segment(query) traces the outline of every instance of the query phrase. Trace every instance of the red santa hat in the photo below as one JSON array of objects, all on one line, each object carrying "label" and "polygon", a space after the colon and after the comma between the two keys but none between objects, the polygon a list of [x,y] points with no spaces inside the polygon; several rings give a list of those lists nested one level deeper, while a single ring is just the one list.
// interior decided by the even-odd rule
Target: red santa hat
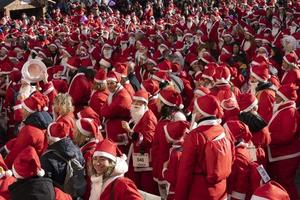
[{"label": "red santa hat", "polygon": [[207,64],[204,68],[204,70],[201,77],[204,78],[208,79],[212,81],[214,80],[213,78],[215,74],[216,70],[216,68],[218,65],[214,63],[209,63],[211,64]]},{"label": "red santa hat", "polygon": [[196,55],[192,53],[190,53],[186,56],[185,61],[191,66],[197,63],[198,59]]},{"label": "red santa hat", "polygon": [[208,53],[204,53],[201,57],[200,55],[200,59],[207,64],[213,62],[215,62],[215,59]]},{"label": "red santa hat", "polygon": [[117,157],[121,157],[125,158],[126,156],[124,155],[113,141],[109,139],[104,139],[104,140],[97,144],[97,146],[93,154],[93,158],[94,157],[98,156],[107,158],[115,162],[117,161]]},{"label": "red santa hat", "polygon": [[114,71],[110,71],[109,73],[108,71],[107,78],[106,80],[109,81],[113,81],[119,83],[120,83],[121,79],[121,76]]},{"label": "red santa hat", "polygon": [[70,126],[65,123],[61,122],[53,122],[48,126],[47,131],[48,137],[50,141],[56,142],[62,139],[67,137],[69,134],[71,130],[70,131]]},{"label": "red santa hat", "polygon": [[247,125],[240,121],[236,120],[230,120],[225,123],[223,127],[235,140],[236,143],[242,139],[246,142],[248,142],[251,140],[252,136],[252,135]]},{"label": "red santa hat", "polygon": [[45,171],[41,168],[41,165],[39,157],[36,151],[32,146],[28,146],[22,151],[18,154],[13,163],[12,169],[14,176],[18,179],[26,179],[32,177],[39,176],[41,177],[45,175]]},{"label": "red santa hat", "polygon": [[190,125],[189,122],[181,120],[180,121],[176,121],[168,123],[168,124],[163,127],[166,139],[172,143],[176,143],[182,141],[183,136],[188,133]]},{"label": "red santa hat", "polygon": [[105,70],[104,70],[100,68],[97,72],[94,78],[94,81],[97,83],[106,83],[106,79],[107,79]]},{"label": "red santa hat", "polygon": [[206,87],[202,86],[197,87],[194,91],[194,94],[197,94],[199,96],[203,96],[209,94],[210,94],[210,90]]},{"label": "red santa hat", "polygon": [[276,91],[276,94],[281,97],[284,101],[295,101],[297,98],[297,94],[298,86],[297,86],[294,84],[286,84],[282,86]]},{"label": "red santa hat", "polygon": [[289,195],[285,189],[278,183],[274,181],[271,181],[256,189],[251,198],[251,200],[272,199],[288,200],[290,199]]},{"label": "red santa hat", "polygon": [[152,96],[157,95],[159,92],[159,84],[156,80],[150,79],[146,79],[148,80],[144,80],[141,85],[141,88],[145,90]]},{"label": "red santa hat", "polygon": [[220,66],[218,67],[217,67],[215,71],[214,78],[217,84],[220,84],[229,83],[231,76],[231,74],[229,68],[225,66]]},{"label": "red santa hat", "polygon": [[119,74],[121,77],[127,77],[128,75],[128,66],[125,64],[118,63],[118,65],[117,63],[114,69],[115,73]]},{"label": "red santa hat", "polygon": [[0,179],[5,176],[5,177],[12,176],[12,171],[8,169],[7,165],[5,163],[1,154],[0,155],[0,168],[2,168],[2,170],[0,170]]},{"label": "red santa hat", "polygon": [[233,110],[238,110],[239,108],[238,103],[236,99],[237,98],[230,98],[222,100],[220,104],[223,109],[228,111]]},{"label": "red santa hat", "polygon": [[159,71],[158,71],[154,73],[151,78],[159,82],[163,82],[170,81],[170,78],[167,72]]},{"label": "red santa hat", "polygon": [[171,72],[172,70],[172,65],[170,61],[165,60],[165,61],[162,62],[157,65],[158,66],[153,68],[155,69],[163,72]]},{"label": "red santa hat", "polygon": [[135,93],[133,96],[133,100],[142,101],[146,103],[147,105],[148,103],[148,98],[149,96],[147,91],[143,89],[140,90],[136,92]]},{"label": "red santa hat", "polygon": [[69,58],[66,65],[71,69],[75,70],[79,68],[81,62],[79,58],[76,56],[72,56],[74,57]]},{"label": "red santa hat", "polygon": [[76,126],[80,133],[88,137],[93,137],[98,138],[99,134],[99,127],[97,123],[97,122],[90,118],[81,118],[76,121]]},{"label": "red santa hat", "polygon": [[48,109],[47,105],[48,105],[49,100],[47,96],[44,95],[39,92],[36,92],[22,102],[22,107],[27,111],[30,113],[33,113],[37,111],[47,111]]},{"label": "red santa hat", "polygon": [[183,109],[182,98],[180,94],[174,89],[170,87],[168,87],[160,91],[159,96],[158,96],[162,103],[168,106],[175,107],[180,107],[178,108]]},{"label": "red santa hat", "polygon": [[239,95],[237,100],[240,110],[240,112],[248,112],[252,109],[257,105],[258,105],[258,101],[256,97],[253,94],[249,93],[244,93]]},{"label": "red santa hat", "polygon": [[196,110],[204,116],[206,117],[213,116],[219,116],[221,112],[221,108],[220,107],[219,102],[216,97],[215,97],[211,95],[204,95],[206,96],[199,97],[196,99],[194,103]]},{"label": "red santa hat", "polygon": [[98,113],[95,112],[90,106],[86,106],[86,107],[77,113],[77,116],[79,119],[84,118],[88,118],[93,119],[96,123],[97,121],[98,126],[100,126],[100,120],[99,120],[100,118],[98,114]]},{"label": "red santa hat", "polygon": [[298,59],[295,53],[290,53],[286,55],[283,57],[283,60],[289,65],[295,67],[293,68],[297,68],[299,67],[298,64]]},{"label": "red santa hat", "polygon": [[269,72],[269,70],[267,66],[266,65],[262,65],[260,66],[252,66],[250,69],[250,75],[254,77],[256,79],[261,82],[267,82],[270,77]]}]

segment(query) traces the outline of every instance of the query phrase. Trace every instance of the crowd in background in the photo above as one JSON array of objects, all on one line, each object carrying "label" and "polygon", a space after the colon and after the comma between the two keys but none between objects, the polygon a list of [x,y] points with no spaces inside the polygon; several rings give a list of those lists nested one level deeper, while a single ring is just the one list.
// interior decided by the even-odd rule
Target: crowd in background
[{"label": "crowd in background", "polygon": [[61,1],[54,5],[49,4],[45,17],[28,16],[24,13],[20,19],[14,19],[4,16],[0,22],[0,99],[1,106],[0,153],[0,199],[72,199],[103,200],[110,199],[125,200],[162,198],[170,200],[223,199],[299,199],[296,184],[296,173],[300,162],[299,117],[300,89],[300,1],[258,1],[174,1],[170,0],[140,1],[118,0],[112,1]]}]

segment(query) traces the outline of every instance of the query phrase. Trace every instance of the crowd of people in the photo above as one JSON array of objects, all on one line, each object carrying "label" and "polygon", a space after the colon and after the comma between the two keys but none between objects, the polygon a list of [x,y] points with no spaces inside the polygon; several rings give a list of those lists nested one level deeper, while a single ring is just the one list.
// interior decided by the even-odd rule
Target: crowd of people
[{"label": "crowd of people", "polygon": [[159,199],[178,200],[268,199],[273,200],[299,200],[295,179],[300,160],[299,117],[300,93],[300,1],[281,2],[260,0],[248,1],[163,1],[154,1],[145,1],[143,5],[136,3],[137,9],[130,13],[96,3],[86,6],[80,2],[69,3],[70,8],[67,13],[57,8],[48,11],[51,16],[39,19],[23,14],[21,19],[14,20],[4,15],[0,22],[0,94],[1,98],[0,161],[0,199],[25,200],[71,199],[100,200],[112,199],[121,200]]}]

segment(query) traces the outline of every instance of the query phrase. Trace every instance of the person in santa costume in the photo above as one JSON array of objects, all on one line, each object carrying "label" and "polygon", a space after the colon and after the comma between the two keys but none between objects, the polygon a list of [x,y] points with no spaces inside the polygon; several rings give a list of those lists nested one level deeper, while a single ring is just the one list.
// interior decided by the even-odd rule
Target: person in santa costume
[{"label": "person in santa costume", "polygon": [[99,143],[96,148],[93,155],[93,163],[94,173],[91,177],[92,186],[89,200],[107,200],[111,199],[118,200],[143,200],[137,189],[133,181],[129,179],[124,177],[124,175],[128,170],[128,166],[126,162],[126,155],[122,154],[115,143],[109,139],[105,139]]},{"label": "person in santa costume", "polygon": [[[284,70],[284,73],[282,77],[281,82],[282,85],[287,84],[296,84],[299,88],[300,84],[300,73],[297,55],[295,53],[291,53],[286,55],[283,57],[282,69]],[[298,89],[297,93],[298,97],[296,101],[297,108],[300,104],[300,92]]]},{"label": "person in santa costume", "polygon": [[129,121],[130,117],[130,107],[132,102],[132,98],[125,88],[121,85],[120,80],[121,82],[121,77],[116,73],[114,71],[110,71],[107,75],[107,87],[109,91],[109,94],[106,102],[103,106],[100,112],[101,117],[105,118],[105,122],[106,138],[110,138],[120,146],[120,148],[124,148],[124,153],[128,143],[128,139],[126,131],[122,127],[121,121]]},{"label": "person in santa costume", "polygon": [[165,132],[165,136],[168,142],[172,143],[172,147],[170,149],[170,155],[168,161],[165,162],[164,165],[162,173],[163,176],[169,184],[168,194],[167,199],[169,200],[173,200],[175,197],[175,191],[177,178],[178,168],[180,160],[180,157],[182,153],[182,146],[183,140],[189,129],[190,125],[187,121],[177,121],[175,122],[171,122],[164,127],[166,131]]},{"label": "person in santa costume", "polygon": [[15,115],[19,115],[23,120],[21,127],[19,131],[16,139],[9,142],[10,144],[7,143],[6,146],[10,146],[6,150],[8,154],[6,158],[5,157],[5,162],[10,169],[13,163],[13,162],[16,157],[22,150],[28,146],[34,147],[39,155],[41,155],[46,147],[46,140],[45,136],[44,131],[52,121],[52,119],[48,112],[44,111],[47,110],[48,98],[40,93],[39,92],[35,92],[28,98],[18,104],[15,110]]},{"label": "person in santa costume", "polygon": [[121,76],[121,82],[122,86],[126,89],[131,96],[133,96],[135,92],[129,80],[128,79],[128,66],[127,64],[123,64],[120,63],[116,64],[116,65],[114,69],[115,72]]},{"label": "person in santa costume", "polygon": [[267,146],[269,164],[268,165],[268,170],[272,178],[283,186],[287,191],[291,199],[298,199],[298,195],[296,187],[294,181],[297,169],[299,165],[300,161],[300,146],[298,138],[297,131],[299,131],[299,114],[296,109],[295,105],[295,101],[297,98],[297,92],[298,87],[293,84],[287,84],[279,88],[276,92],[276,100],[273,106],[273,114],[270,120],[268,125],[271,136],[271,143]]},{"label": "person in santa costume", "polygon": [[41,200],[47,199],[52,200],[71,200],[71,197],[63,192],[59,189],[54,187],[51,179],[43,177],[45,175],[45,171],[41,167],[41,165],[38,154],[32,146],[28,146],[17,156],[13,164],[12,171],[17,180],[16,182],[9,186],[9,190],[11,198],[9,199],[15,200],[22,199],[26,200],[30,200],[34,199]]},{"label": "person in santa costume", "polygon": [[235,147],[234,155],[234,159],[232,167],[232,171],[227,181],[227,186],[228,196],[230,196],[230,199],[236,200],[245,199],[249,199],[252,194],[256,188],[260,187],[261,178],[257,170],[258,165],[255,161],[256,154],[251,152],[252,148],[248,148],[252,145],[251,139],[252,135],[247,125],[242,122],[238,120],[230,120],[224,124],[225,131],[229,134]]},{"label": "person in santa costume", "polygon": [[68,60],[68,66],[71,73],[75,74],[71,79],[69,86],[68,93],[72,98],[74,107],[75,107],[75,111],[74,112],[76,113],[81,110],[84,106],[88,105],[88,101],[90,100],[90,96],[92,91],[92,81],[93,77],[90,76],[87,71],[86,72],[82,72],[78,69],[82,66],[79,66],[80,62],[76,57],[73,57]]},{"label": "person in santa costume", "polygon": [[221,120],[220,119],[222,112],[217,98],[211,95],[206,95],[195,99],[195,107],[192,120],[198,122],[197,127],[188,133],[183,144],[183,151],[179,165],[175,195],[175,200],[192,200],[201,198],[206,199],[213,199],[218,200],[227,198],[226,187],[226,180],[231,172],[232,160],[233,157],[232,146],[224,131],[224,129],[221,125]]},{"label": "person in santa costume", "polygon": [[[127,131],[131,143],[128,155],[129,163],[129,170],[127,176],[133,180],[139,189],[148,192],[152,194],[158,194],[158,188],[156,183],[153,179],[152,168],[152,158],[150,152],[155,131],[157,123],[157,119],[153,113],[148,107],[148,92],[144,90],[139,90],[134,94],[133,99],[130,110],[131,118],[130,122],[122,121],[123,129]],[[140,162],[138,161],[143,158],[145,162]]]},{"label": "person in santa costume", "polygon": [[290,200],[289,194],[287,192],[284,187],[277,182],[272,180],[272,181],[269,182],[256,189],[252,196],[251,195],[251,200],[259,200],[263,199],[274,200]]},{"label": "person in santa costume", "polygon": [[102,107],[103,107],[108,97],[109,93],[108,89],[107,91],[106,78],[106,73],[103,69],[99,69],[96,73],[95,77],[94,78],[93,89],[89,103],[89,105],[100,117]]},{"label": "person in santa costume", "polygon": [[100,132],[100,128],[97,122],[97,121],[92,118],[88,118],[84,117],[85,118],[81,118],[76,121],[76,126],[77,130],[76,132],[76,136],[74,139],[74,143],[78,145],[80,148],[86,162],[86,166],[88,173],[88,175],[91,175],[91,166],[92,168],[91,162],[92,154],[96,146],[99,142],[103,140],[103,138]]},{"label": "person in santa costume", "polygon": [[275,100],[275,92],[272,87],[272,83],[268,82],[269,77],[270,79],[269,70],[266,64],[262,63],[260,65],[256,65],[251,67],[250,70],[250,76],[249,80],[250,88],[250,92],[256,96],[258,101],[258,114],[268,123],[272,116],[272,112],[273,104]]},{"label": "person in santa costume", "polygon": [[52,114],[53,118],[56,122],[60,122],[64,123],[68,126],[70,127],[68,135],[70,138],[74,138],[75,126],[75,117],[73,113],[74,111],[74,107],[72,103],[72,99],[70,95],[68,94],[62,94],[60,93],[55,97],[53,106],[53,110]]},{"label": "person in santa costume", "polygon": [[183,108],[182,99],[179,93],[173,88],[169,86],[160,91],[158,98],[157,104],[158,110],[160,113],[161,117],[156,127],[156,128],[153,140],[151,152],[152,156],[153,178],[159,185],[159,189],[160,195],[164,199],[167,195],[167,181],[162,177],[162,173],[163,165],[169,158],[169,150],[173,144],[168,143],[167,138],[166,140],[164,126],[172,121],[187,120],[183,114],[180,110],[180,108]]},{"label": "person in santa costume", "polygon": [[271,140],[271,136],[267,125],[268,125],[257,112],[258,106],[258,101],[254,95],[249,93],[242,93],[237,100],[238,104],[240,108],[239,120],[246,124],[249,128],[252,134],[252,138],[251,140],[256,148],[257,163],[262,164],[266,167],[267,165],[266,147],[270,144]]},{"label": "person in santa costume", "polygon": [[[53,122],[48,126],[47,131],[47,140],[49,145],[47,149],[40,158],[42,168],[46,171],[45,176],[53,180],[55,186],[59,188],[64,188],[65,180],[67,173],[67,164],[66,160],[75,159],[84,167],[85,162],[82,154],[79,148],[73,142],[68,136],[69,131],[70,127],[66,124],[61,122]],[[82,197],[85,191],[85,187],[84,190],[78,190],[76,195],[72,194],[74,198]],[[68,190],[64,192],[69,192]],[[83,182],[83,186],[85,186]]]},{"label": "person in santa costume", "polygon": [[160,115],[158,111],[157,106],[158,94],[160,90],[158,81],[151,79],[146,79],[148,80],[144,80],[141,84],[141,88],[147,91],[149,95],[148,102],[148,107],[155,115],[158,120],[160,117]]},{"label": "person in santa costume", "polygon": [[8,189],[10,185],[14,183],[16,180],[14,176],[11,175],[13,175],[11,170],[9,170],[4,162],[2,155],[0,155],[0,189],[0,197],[3,197],[3,199],[7,200],[11,199],[10,194]]}]

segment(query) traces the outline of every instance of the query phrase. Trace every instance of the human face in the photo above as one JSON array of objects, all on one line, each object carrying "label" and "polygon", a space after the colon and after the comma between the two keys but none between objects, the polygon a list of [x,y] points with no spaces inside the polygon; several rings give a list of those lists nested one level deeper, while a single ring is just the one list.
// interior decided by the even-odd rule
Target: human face
[{"label": "human face", "polygon": [[105,174],[110,166],[109,160],[107,158],[100,156],[94,156],[92,161],[93,167],[95,170],[97,174],[97,175],[101,175]]},{"label": "human face", "polygon": [[163,104],[159,98],[158,99],[156,105],[159,113],[160,111],[161,113],[161,110],[163,106]]},{"label": "human face", "polygon": [[107,81],[107,86],[108,90],[112,93],[116,91],[117,87],[117,82],[113,81]]},{"label": "human face", "polygon": [[257,83],[258,81],[255,77],[251,76],[249,78],[249,82],[253,83]]}]

